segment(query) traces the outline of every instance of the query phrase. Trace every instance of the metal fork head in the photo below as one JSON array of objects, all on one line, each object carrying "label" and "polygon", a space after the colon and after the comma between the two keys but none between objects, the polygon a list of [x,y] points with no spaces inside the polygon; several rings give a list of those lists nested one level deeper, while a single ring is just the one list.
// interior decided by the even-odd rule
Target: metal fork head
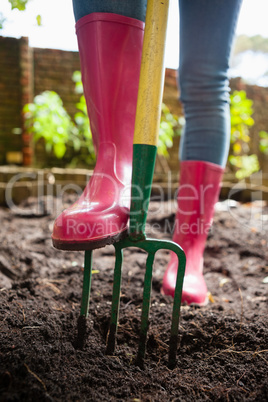
[{"label": "metal fork head", "polygon": [[140,337],[137,358],[137,364],[142,367],[146,349],[146,342],[149,323],[149,319],[151,292],[153,265],[155,254],[158,250],[163,249],[170,250],[176,253],[178,257],[178,267],[172,317],[168,364],[169,368],[173,368],[176,364],[177,343],[181,301],[183,281],[186,261],[185,253],[179,245],[171,241],[151,239],[147,239],[139,241],[132,241],[129,237],[114,244],[116,257],[114,275],[111,318],[110,327],[108,335],[106,353],[113,355],[115,348],[119,311],[120,297],[121,281],[123,257],[123,249],[130,247],[140,248],[147,252],[148,256],[146,262],[146,268],[144,281],[143,300],[140,333]]}]

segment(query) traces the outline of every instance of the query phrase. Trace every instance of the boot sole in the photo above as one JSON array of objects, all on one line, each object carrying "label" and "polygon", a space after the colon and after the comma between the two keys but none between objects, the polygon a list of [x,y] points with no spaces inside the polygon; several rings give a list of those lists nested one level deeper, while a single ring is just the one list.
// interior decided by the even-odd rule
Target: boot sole
[{"label": "boot sole", "polygon": [[[199,307],[203,307],[208,305],[209,299],[207,295],[206,298],[203,303],[197,303],[193,302],[189,303],[185,300],[181,302],[181,305],[184,306]],[[161,295],[165,296],[169,296],[174,297],[169,294],[165,294],[163,290],[163,288],[162,287],[160,291]]]},{"label": "boot sole", "polygon": [[107,245],[111,245],[123,239],[127,236],[128,231],[126,228],[125,230],[115,235],[104,238],[98,240],[94,240],[85,242],[68,242],[60,240],[57,240],[52,238],[52,242],[53,246],[57,249],[71,251],[79,251],[92,250],[104,247]]}]

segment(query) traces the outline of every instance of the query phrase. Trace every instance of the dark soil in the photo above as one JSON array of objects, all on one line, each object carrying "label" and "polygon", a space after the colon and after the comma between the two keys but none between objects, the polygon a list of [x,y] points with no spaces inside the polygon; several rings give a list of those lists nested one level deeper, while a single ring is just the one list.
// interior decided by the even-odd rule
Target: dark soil
[{"label": "dark soil", "polygon": [[[260,203],[240,205],[230,210],[219,209],[216,213],[213,228],[208,240],[205,255],[205,277],[211,294],[209,305],[201,308],[182,306],[179,336],[178,363],[174,370],[167,369],[167,355],[171,320],[172,298],[160,295],[161,282],[168,259],[167,251],[160,251],[155,263],[150,324],[145,364],[143,370],[135,365],[141,308],[145,257],[143,252],[133,249],[125,251],[120,318],[115,356],[105,356],[105,342],[109,323],[114,260],[114,248],[110,246],[94,251],[94,269],[91,300],[84,347],[79,349],[77,345],[77,320],[79,315],[83,270],[83,252],[60,252],[52,247],[50,237],[54,216],[42,209],[38,213],[35,200],[30,200],[24,205],[25,211],[33,208],[28,217],[21,211],[16,214],[8,209],[0,209],[1,232],[0,237],[0,311],[1,318],[0,365],[0,401],[7,401],[219,401],[268,401],[267,364],[268,336],[267,325],[267,284],[268,252],[267,248],[268,230],[268,209]],[[160,205],[152,202],[149,220],[152,237],[171,238],[165,230],[174,221],[174,206],[165,202],[161,211],[156,210]]]}]

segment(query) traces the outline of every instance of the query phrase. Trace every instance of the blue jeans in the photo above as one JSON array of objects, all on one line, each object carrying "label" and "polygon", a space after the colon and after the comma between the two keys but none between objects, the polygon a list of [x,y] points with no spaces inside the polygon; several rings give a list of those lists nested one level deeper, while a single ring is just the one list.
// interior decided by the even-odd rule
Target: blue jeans
[{"label": "blue jeans", "polygon": [[[230,55],[234,37],[236,25],[242,0],[179,0],[180,22],[180,53],[179,82],[180,90],[186,121],[180,147],[180,160],[200,160],[214,163],[224,167],[227,161],[230,139],[230,123],[228,74]],[[147,0],[73,0],[75,19],[77,20],[86,15],[95,12],[108,12],[123,15],[145,21],[146,6]]]},{"label": "blue jeans", "polygon": [[76,21],[82,17],[91,13],[96,12],[101,12],[112,13],[121,15],[133,18],[140,20],[145,21],[146,12],[147,0],[73,0],[73,6],[75,18]]}]

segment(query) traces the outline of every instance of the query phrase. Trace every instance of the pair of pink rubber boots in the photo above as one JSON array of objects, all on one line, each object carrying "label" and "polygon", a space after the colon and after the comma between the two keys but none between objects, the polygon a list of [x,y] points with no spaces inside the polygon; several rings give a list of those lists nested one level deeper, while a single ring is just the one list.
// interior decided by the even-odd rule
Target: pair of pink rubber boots
[{"label": "pair of pink rubber boots", "polygon": [[[54,247],[67,250],[86,250],[110,244],[118,240],[127,229],[129,214],[133,138],[143,38],[144,23],[134,19],[114,14],[102,13],[94,13],[81,18],[76,24],[83,83],[93,138],[97,156],[97,161],[93,176],[81,196],[75,204],[63,212],[55,221],[52,238]],[[208,232],[212,220],[215,202],[217,201],[223,169],[219,166],[211,163],[199,161],[182,161],[181,166],[178,199],[178,209],[174,231],[173,240],[184,248],[187,259],[182,301],[190,304],[205,305],[207,300],[207,289],[203,276],[203,253]],[[162,293],[174,296],[174,292],[177,269],[177,258],[174,253],[171,258],[163,279]]]}]

